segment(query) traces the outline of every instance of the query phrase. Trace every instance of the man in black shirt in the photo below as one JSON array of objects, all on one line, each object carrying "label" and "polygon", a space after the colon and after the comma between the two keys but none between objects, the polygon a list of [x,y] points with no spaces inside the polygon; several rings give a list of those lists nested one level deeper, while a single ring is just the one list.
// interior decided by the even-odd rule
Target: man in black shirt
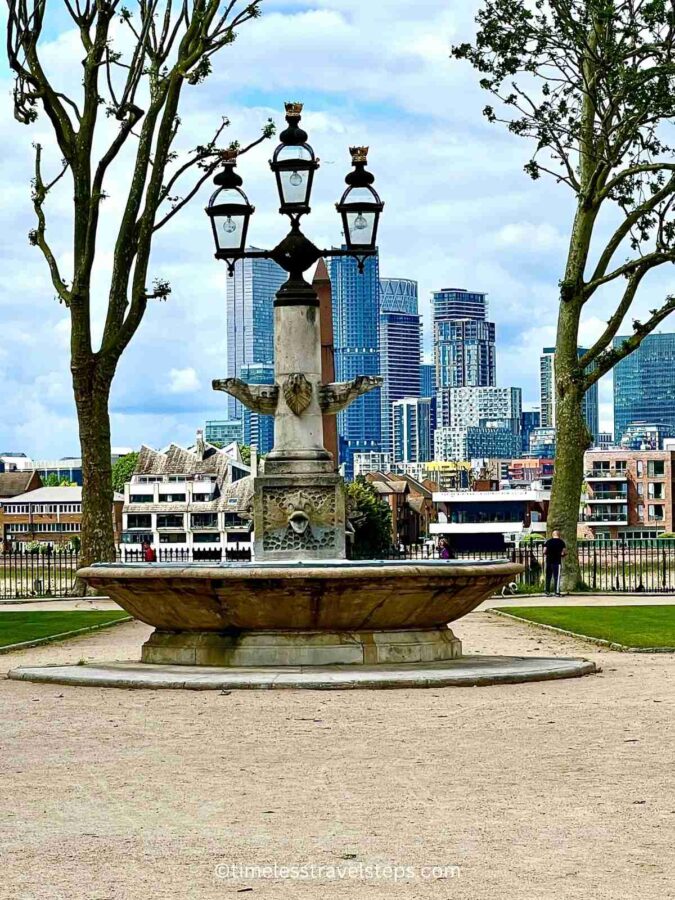
[{"label": "man in black shirt", "polygon": [[545,590],[547,596],[551,596],[551,581],[553,581],[554,592],[559,596],[560,594],[560,579],[562,559],[566,554],[566,543],[561,539],[559,530],[553,530],[551,538],[546,541],[544,549],[544,553],[546,560]]}]

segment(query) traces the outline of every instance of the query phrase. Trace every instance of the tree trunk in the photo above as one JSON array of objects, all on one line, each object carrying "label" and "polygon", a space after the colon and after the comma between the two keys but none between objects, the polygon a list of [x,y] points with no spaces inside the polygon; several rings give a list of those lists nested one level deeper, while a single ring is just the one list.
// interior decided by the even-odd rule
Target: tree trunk
[{"label": "tree trunk", "polygon": [[108,405],[113,372],[103,372],[93,360],[91,365],[73,372],[73,382],[78,419],[83,473],[81,565],[86,566],[96,562],[114,561],[116,557],[113,528],[113,501],[110,424]]},{"label": "tree trunk", "polygon": [[548,516],[548,536],[557,529],[566,543],[567,551],[563,566],[563,586],[565,590],[573,590],[579,587],[582,581],[577,548],[577,531],[583,476],[584,454],[591,442],[582,407],[585,391],[584,372],[579,368],[577,351],[579,307],[574,301],[561,301],[555,359],[556,418],[556,448],[555,469],[551,500]]}]

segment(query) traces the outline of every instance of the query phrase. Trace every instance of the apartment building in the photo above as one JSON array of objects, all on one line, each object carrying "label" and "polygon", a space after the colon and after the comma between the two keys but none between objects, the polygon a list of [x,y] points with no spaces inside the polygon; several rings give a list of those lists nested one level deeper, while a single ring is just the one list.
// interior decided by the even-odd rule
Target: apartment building
[{"label": "apartment building", "polygon": [[122,550],[138,551],[146,539],[157,549],[190,550],[194,558],[224,558],[229,554],[250,550],[251,542],[250,508],[252,492],[250,469],[240,459],[205,442],[199,432],[196,446],[187,450],[173,443],[165,452],[142,446],[132,480],[125,485],[123,516]]},{"label": "apartment building", "polygon": [[590,450],[584,457],[585,482],[580,519],[580,534],[585,537],[599,539],[630,539],[655,538],[661,533],[674,531],[673,512],[673,498],[675,474],[675,451],[625,450]]}]

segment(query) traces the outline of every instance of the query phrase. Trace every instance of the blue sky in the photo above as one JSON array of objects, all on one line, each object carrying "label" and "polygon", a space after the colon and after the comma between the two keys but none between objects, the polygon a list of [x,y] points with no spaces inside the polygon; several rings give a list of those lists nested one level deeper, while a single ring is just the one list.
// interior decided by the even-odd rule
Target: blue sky
[{"label": "blue sky", "polygon": [[[538,402],[538,352],[554,341],[557,288],[565,254],[571,207],[566,188],[543,180],[533,184],[521,169],[529,156],[527,143],[486,122],[480,113],[486,100],[470,67],[449,58],[450,44],[472,38],[475,0],[319,0],[298,2],[262,0],[263,17],[243,27],[235,44],[216,58],[213,74],[201,87],[188,89],[182,111],[184,149],[206,140],[222,114],[230,118],[229,138],[248,141],[270,115],[280,122],[284,99],[305,101],[305,124],[322,165],[317,175],[313,211],[305,229],[317,244],[338,243],[341,231],[333,205],[342,192],[350,143],[370,144],[370,163],[386,206],[380,233],[382,275],[417,279],[429,337],[429,295],[433,289],[452,286],[488,291],[498,337],[498,384],[522,386],[527,407]],[[113,445],[186,443],[206,418],[225,417],[225,397],[210,390],[211,379],[225,375],[225,266],[213,261],[211,239],[203,208],[210,193],[206,187],[195,203],[158,236],[150,274],[170,279],[173,291],[167,303],[152,303],[140,330],[119,366],[111,400]],[[4,69],[0,109],[0,149],[3,158],[0,245],[0,450],[22,450],[38,458],[78,454],[77,430],[69,380],[67,311],[54,300],[40,253],[29,246],[25,236],[33,226],[29,187],[32,163],[31,141],[51,142],[46,120],[29,129],[13,122],[8,82]],[[266,247],[284,234],[268,160],[273,148],[268,142],[239,162],[246,190],[257,209],[250,232],[252,242]],[[101,319],[111,245],[125,181],[124,159],[111,180],[95,278],[95,323]],[[66,86],[77,87],[78,38],[60,20],[54,23],[43,57]],[[69,271],[69,206],[67,190],[54,196],[48,215],[50,235],[64,271]],[[662,274],[646,284],[637,312],[654,307],[668,289],[670,275]],[[608,316],[610,298],[600,299],[584,320],[584,339],[593,339]],[[610,382],[601,386],[602,425],[611,426]]]}]

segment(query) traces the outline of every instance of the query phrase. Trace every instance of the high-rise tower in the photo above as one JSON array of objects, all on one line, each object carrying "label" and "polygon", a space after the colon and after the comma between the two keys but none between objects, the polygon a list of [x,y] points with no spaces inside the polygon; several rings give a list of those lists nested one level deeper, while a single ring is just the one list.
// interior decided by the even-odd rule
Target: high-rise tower
[{"label": "high-rise tower", "polygon": [[[242,367],[251,364],[273,364],[273,305],[276,292],[287,279],[287,273],[271,260],[261,259],[248,259],[236,261],[233,277],[227,279],[226,327],[227,331],[227,377],[240,378]],[[243,409],[239,401],[228,397],[228,418],[243,420]]]},{"label": "high-rise tower", "polygon": [[487,387],[496,385],[495,325],[487,320],[487,301],[485,293],[468,291],[464,289],[448,288],[433,293],[433,330],[439,426],[450,425],[449,416],[448,389],[459,387]]},{"label": "high-rise tower", "polygon": [[[348,381],[360,375],[380,375],[379,334],[379,256],[367,258],[363,274],[359,273],[356,260],[349,257],[331,257],[330,262],[330,273],[333,295],[334,351],[336,381]],[[353,478],[353,457],[355,452],[367,452],[381,449],[381,389],[376,389],[362,396],[338,416],[338,432],[340,439],[340,461],[345,464],[345,474],[348,479]]]},{"label": "high-rise tower", "polygon": [[392,452],[392,404],[399,399],[420,396],[420,375],[421,321],[418,311],[418,301],[417,282],[407,279],[382,278],[380,282],[380,373],[384,380],[381,391],[382,401],[382,450]]}]

